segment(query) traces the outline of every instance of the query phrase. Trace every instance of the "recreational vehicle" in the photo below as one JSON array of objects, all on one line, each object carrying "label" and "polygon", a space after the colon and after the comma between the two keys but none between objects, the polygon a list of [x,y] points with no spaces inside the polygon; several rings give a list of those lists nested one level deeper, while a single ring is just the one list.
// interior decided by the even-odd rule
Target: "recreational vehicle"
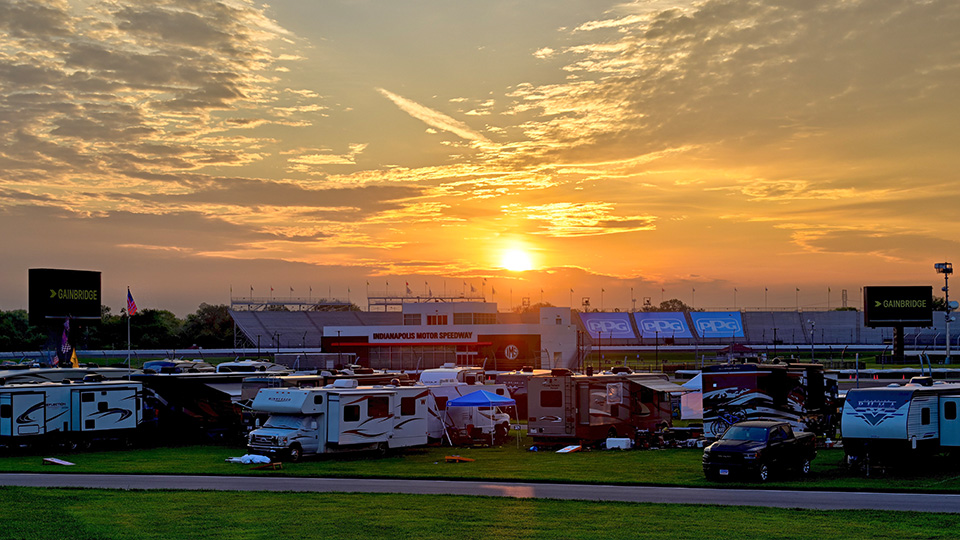
[{"label": "recreational vehicle", "polygon": [[511,397],[516,401],[517,413],[521,418],[527,417],[528,409],[528,387],[529,379],[536,375],[542,375],[549,374],[551,370],[545,369],[535,369],[529,366],[526,366],[519,370],[499,373],[496,376],[496,383],[506,385]]},{"label": "recreational vehicle", "polygon": [[738,363],[704,367],[701,378],[704,435],[711,439],[720,437],[730,425],[746,420],[770,420],[788,422],[795,430],[810,432],[829,437],[835,437],[837,424],[838,386],[836,373],[825,372],[821,364],[768,364]]},{"label": "recreational vehicle", "polygon": [[305,455],[322,454],[363,450],[385,451],[389,449],[427,444],[427,400],[429,393],[425,388],[414,386],[358,386],[357,380],[343,379],[322,388],[264,388],[257,394],[252,406],[255,411],[271,413],[263,427],[249,433],[248,448],[255,453],[286,456],[293,462]]},{"label": "recreational vehicle", "polygon": [[960,384],[934,383],[930,377],[914,377],[910,383],[902,386],[894,384],[884,387],[849,389],[844,401],[841,423],[843,445],[848,458],[860,459],[871,455],[882,458],[913,451],[935,451],[960,448],[960,419],[957,414],[960,403]]},{"label": "recreational vehicle", "polygon": [[480,440],[503,440],[509,429],[511,415],[501,412],[495,407],[447,407],[448,401],[470,394],[481,389],[500,396],[509,397],[509,392],[504,384],[484,384],[485,374],[481,368],[457,366],[446,364],[440,368],[424,370],[421,374],[419,386],[428,389],[430,393],[428,434],[431,439],[437,441],[447,438],[450,443],[454,442],[448,438],[451,431],[473,433]]},{"label": "recreational vehicle", "polygon": [[88,382],[65,380],[59,383],[15,384],[0,387],[0,444],[15,445],[46,441],[73,444],[84,444],[94,439],[132,436],[142,420],[142,385],[136,382],[120,381],[108,381]]},{"label": "recreational vehicle", "polygon": [[528,432],[536,441],[545,442],[578,441],[584,443],[594,443],[610,438],[627,437],[643,443],[644,437],[672,425],[672,394],[680,394],[685,390],[678,385],[668,381],[668,377],[661,373],[604,372],[597,374],[575,374],[569,370],[558,368],[548,374],[532,376],[528,382]]}]

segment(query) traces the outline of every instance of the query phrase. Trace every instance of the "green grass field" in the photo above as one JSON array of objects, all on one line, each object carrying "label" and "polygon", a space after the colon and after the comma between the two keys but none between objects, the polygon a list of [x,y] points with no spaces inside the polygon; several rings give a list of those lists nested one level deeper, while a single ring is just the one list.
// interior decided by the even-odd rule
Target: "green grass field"
[{"label": "green grass field", "polygon": [[[504,499],[478,497],[359,494],[249,493],[0,488],[0,507],[5,509],[0,528],[0,539],[69,539],[186,538],[196,539],[299,538],[599,538],[955,538],[960,516],[912,513],[786,510],[782,509]],[[25,453],[0,457],[0,472],[38,472],[262,475],[468,479],[739,487],[744,483],[707,483],[700,469],[701,450],[594,451],[563,454],[547,451],[530,452],[525,439],[519,449],[516,444],[495,448],[422,448],[405,450],[383,458],[360,454],[287,463],[278,471],[251,470],[250,466],[224,462],[226,458],[245,454],[243,447],[197,446],[102,451]],[[784,476],[766,485],[771,488],[875,490],[960,491],[960,469],[946,458],[929,465],[926,473],[907,470],[869,478],[850,474],[841,467],[842,450],[821,450],[810,480]],[[75,466],[42,465],[43,456],[70,460]],[[453,453],[477,460],[469,463],[448,463],[442,458]]]},{"label": "green grass field", "polygon": [[342,539],[556,539],[735,538],[739,539],[802,538],[955,538],[960,526],[960,515],[857,511],[816,511],[788,509],[504,499],[479,497],[370,494],[257,493],[81,490],[24,488],[0,488],[0,507],[5,508],[0,538],[21,540],[224,539],[228,540],[325,538]]},{"label": "green grass field", "polygon": [[[0,458],[0,472],[47,472],[253,475],[277,474],[299,476],[368,477],[436,479],[469,479],[689,486],[713,486],[730,487],[748,485],[740,482],[711,483],[703,477],[700,462],[702,450],[696,448],[635,451],[587,451],[559,455],[551,449],[536,452],[528,451],[531,441],[522,439],[519,449],[516,443],[494,448],[454,448],[432,447],[405,449],[382,458],[366,454],[355,454],[307,459],[299,463],[286,463],[281,471],[251,470],[248,466],[225,462],[225,458],[243,455],[247,451],[242,447],[196,446],[67,453],[56,452],[10,455]],[[946,456],[938,456],[915,466],[884,473],[876,472],[870,477],[848,471],[843,465],[843,450],[827,449],[819,452],[810,478],[804,479],[787,474],[776,477],[766,485],[773,488],[850,490],[896,490],[938,492],[960,492],[960,464]],[[76,463],[71,467],[42,464],[42,457],[57,457]],[[476,460],[468,463],[446,463],[444,456],[455,454]]]}]

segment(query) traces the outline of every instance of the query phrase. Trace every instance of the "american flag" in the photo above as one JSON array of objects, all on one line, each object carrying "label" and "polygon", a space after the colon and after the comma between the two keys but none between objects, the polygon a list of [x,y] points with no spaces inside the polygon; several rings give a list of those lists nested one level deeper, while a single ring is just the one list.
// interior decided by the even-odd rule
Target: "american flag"
[{"label": "american flag", "polygon": [[137,311],[137,306],[128,287],[127,302],[127,312],[129,316],[135,315]]}]

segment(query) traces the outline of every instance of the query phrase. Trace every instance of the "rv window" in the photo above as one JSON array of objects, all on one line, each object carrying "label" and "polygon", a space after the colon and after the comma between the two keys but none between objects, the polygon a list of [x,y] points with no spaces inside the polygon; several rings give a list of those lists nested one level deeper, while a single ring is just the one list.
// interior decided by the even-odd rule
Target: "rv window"
[{"label": "rv window", "polygon": [[543,407],[552,407],[550,408],[562,407],[563,401],[562,392],[557,390],[553,390],[551,391],[542,391],[540,397],[540,406]]},{"label": "rv window", "polygon": [[321,394],[317,394],[315,395],[314,396],[314,404],[318,405],[323,403],[323,395]]},{"label": "rv window", "polygon": [[957,417],[957,407],[955,401],[949,401],[944,403],[944,420],[955,420]]},{"label": "rv window", "polygon": [[411,416],[416,414],[416,398],[412,397],[401,397],[400,412],[401,416]]},{"label": "rv window", "polygon": [[90,392],[86,392],[81,394],[81,402],[91,402],[95,401],[95,395]]},{"label": "rv window", "polygon": [[930,410],[927,406],[921,409],[921,425],[930,425]]},{"label": "rv window", "polygon": [[0,418],[10,418],[12,415],[12,406],[8,404],[3,404],[5,405],[0,405]]},{"label": "rv window", "polygon": [[108,409],[108,404],[105,402],[98,402],[97,404],[98,412],[106,412]]},{"label": "rv window", "polygon": [[343,422],[354,422],[359,421],[360,417],[360,409],[358,405],[351,405],[343,408]]},{"label": "rv window", "polygon": [[496,389],[496,394],[500,395],[504,395],[504,389],[500,388],[501,389]]},{"label": "rv window", "polygon": [[446,410],[446,404],[448,400],[448,398],[444,396],[438,396],[434,399],[436,400],[437,408],[440,412]]},{"label": "rv window", "polygon": [[465,378],[465,383],[469,385],[472,385],[477,383],[476,379],[474,374],[467,374]]},{"label": "rv window", "polygon": [[390,416],[389,397],[371,397],[368,401],[368,416],[372,418],[385,418]]}]

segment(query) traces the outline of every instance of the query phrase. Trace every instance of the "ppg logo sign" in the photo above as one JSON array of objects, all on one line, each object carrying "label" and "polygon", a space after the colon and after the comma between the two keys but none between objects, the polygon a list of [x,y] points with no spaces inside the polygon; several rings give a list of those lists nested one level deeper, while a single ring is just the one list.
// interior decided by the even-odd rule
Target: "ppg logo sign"
[{"label": "ppg logo sign", "polygon": [[587,321],[586,326],[591,333],[595,333],[602,332],[607,334],[618,333],[632,333],[629,325],[626,321],[607,319],[593,320]]},{"label": "ppg logo sign", "polygon": [[696,321],[696,328],[701,335],[714,334],[732,335],[742,333],[742,328],[738,320],[730,319],[722,319],[704,318]]},{"label": "ppg logo sign", "polygon": [[641,326],[644,333],[680,333],[684,331],[684,325],[682,321],[678,319],[660,319],[656,320],[644,320],[641,322]]}]

